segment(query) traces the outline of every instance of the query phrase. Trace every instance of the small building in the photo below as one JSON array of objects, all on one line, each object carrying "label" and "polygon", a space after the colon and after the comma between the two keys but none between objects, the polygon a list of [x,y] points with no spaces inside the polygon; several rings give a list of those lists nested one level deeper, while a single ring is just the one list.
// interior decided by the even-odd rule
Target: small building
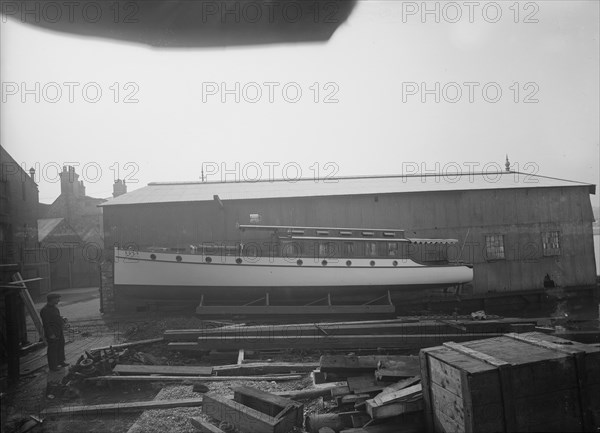
[{"label": "small building", "polygon": [[52,204],[46,207],[42,218],[37,222],[38,228],[41,232],[40,241],[42,248],[49,260],[51,267],[51,281],[53,290],[66,288],[100,286],[99,262],[101,258],[101,252],[104,247],[102,229],[102,208],[97,207],[106,200],[86,196],[85,186],[72,166],[65,166],[60,174],[61,193]]},{"label": "small building", "polygon": [[[388,228],[404,229],[408,238],[458,239],[458,243],[446,252],[448,260],[473,263],[474,277],[470,290],[473,294],[512,293],[543,289],[545,281],[564,288],[594,288],[597,281],[592,231],[593,215],[589,194],[595,194],[595,185],[520,172],[507,171],[494,173],[464,173],[436,175],[342,177],[324,180],[310,179],[291,181],[155,183],[102,203],[106,245],[137,248],[160,247],[181,251],[201,242],[237,241],[241,238],[235,224],[248,224],[253,219],[267,225]],[[439,254],[436,250],[428,251],[423,254]],[[106,249],[108,259],[113,252]]]},{"label": "small building", "polygon": [[65,218],[38,219],[38,235],[40,246],[48,259],[50,267],[50,279],[53,290],[69,288],[98,286],[100,278],[99,263],[102,253],[101,248],[81,237],[68,223]]}]

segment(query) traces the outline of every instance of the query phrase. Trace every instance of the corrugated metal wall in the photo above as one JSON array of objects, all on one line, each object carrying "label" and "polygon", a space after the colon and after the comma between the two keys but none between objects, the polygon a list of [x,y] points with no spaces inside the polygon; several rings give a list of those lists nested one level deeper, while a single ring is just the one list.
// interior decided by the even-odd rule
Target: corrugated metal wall
[{"label": "corrugated metal wall", "polygon": [[[155,246],[184,248],[191,244],[221,240],[236,241],[242,239],[235,223],[248,224],[250,214],[261,214],[262,224],[287,225],[390,228],[406,229],[406,237],[456,238],[460,244],[449,251],[449,258],[461,257],[464,261],[474,263],[475,276],[473,285],[475,292],[528,290],[542,287],[546,272],[559,284],[566,287],[594,284],[596,276],[593,247],[592,224],[593,219],[588,186],[573,187],[484,190],[413,193],[359,196],[316,197],[233,201],[224,201],[223,209],[215,202],[106,206],[104,210],[105,244],[108,252],[116,242],[122,245],[130,243],[143,247]],[[485,248],[485,236],[491,234],[504,234],[505,260],[486,261]],[[560,231],[561,256],[543,257],[541,233],[544,231]]]}]

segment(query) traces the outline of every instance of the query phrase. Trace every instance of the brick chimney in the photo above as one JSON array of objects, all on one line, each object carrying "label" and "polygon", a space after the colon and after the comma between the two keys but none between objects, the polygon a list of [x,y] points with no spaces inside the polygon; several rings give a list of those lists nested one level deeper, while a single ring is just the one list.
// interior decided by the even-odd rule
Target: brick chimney
[{"label": "brick chimney", "polygon": [[116,179],[114,184],[113,187],[113,197],[117,197],[119,196],[127,193],[127,186],[125,180]]},{"label": "brick chimney", "polygon": [[63,170],[60,174],[61,188],[61,195],[69,197],[79,197],[80,185],[83,183],[78,181],[79,175],[75,173],[74,167],[70,166],[63,166]]}]

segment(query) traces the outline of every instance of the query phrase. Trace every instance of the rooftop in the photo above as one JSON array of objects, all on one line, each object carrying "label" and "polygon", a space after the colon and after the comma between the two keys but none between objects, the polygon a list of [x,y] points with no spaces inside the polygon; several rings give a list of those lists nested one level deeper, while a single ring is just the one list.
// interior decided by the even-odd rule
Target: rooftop
[{"label": "rooftop", "polygon": [[99,206],[108,206],[159,203],[214,201],[216,195],[221,200],[236,200],[305,197],[359,195],[423,192],[498,189],[558,187],[588,187],[590,194],[595,194],[595,185],[591,184],[519,172],[461,173],[414,175],[360,176],[323,179],[276,180],[217,182],[181,182],[151,183],[144,187],[104,202]]}]

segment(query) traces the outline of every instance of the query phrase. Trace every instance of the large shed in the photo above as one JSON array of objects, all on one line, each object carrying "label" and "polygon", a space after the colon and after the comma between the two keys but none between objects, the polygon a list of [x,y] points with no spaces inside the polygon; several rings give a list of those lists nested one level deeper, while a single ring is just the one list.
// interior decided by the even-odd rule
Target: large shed
[{"label": "large shed", "polygon": [[433,175],[341,177],[333,179],[271,180],[251,182],[209,182],[153,183],[103,203],[106,253],[109,257],[113,246],[159,247],[182,249],[203,242],[235,241],[241,239],[236,224],[249,224],[251,216],[268,225],[388,228],[404,229],[408,238],[451,238],[460,241],[448,251],[448,258],[474,264],[473,293],[526,291],[543,288],[546,275],[559,287],[593,287],[596,281],[592,225],[594,218],[589,195],[595,193],[595,185],[526,173],[508,171],[489,173],[463,173]]}]

